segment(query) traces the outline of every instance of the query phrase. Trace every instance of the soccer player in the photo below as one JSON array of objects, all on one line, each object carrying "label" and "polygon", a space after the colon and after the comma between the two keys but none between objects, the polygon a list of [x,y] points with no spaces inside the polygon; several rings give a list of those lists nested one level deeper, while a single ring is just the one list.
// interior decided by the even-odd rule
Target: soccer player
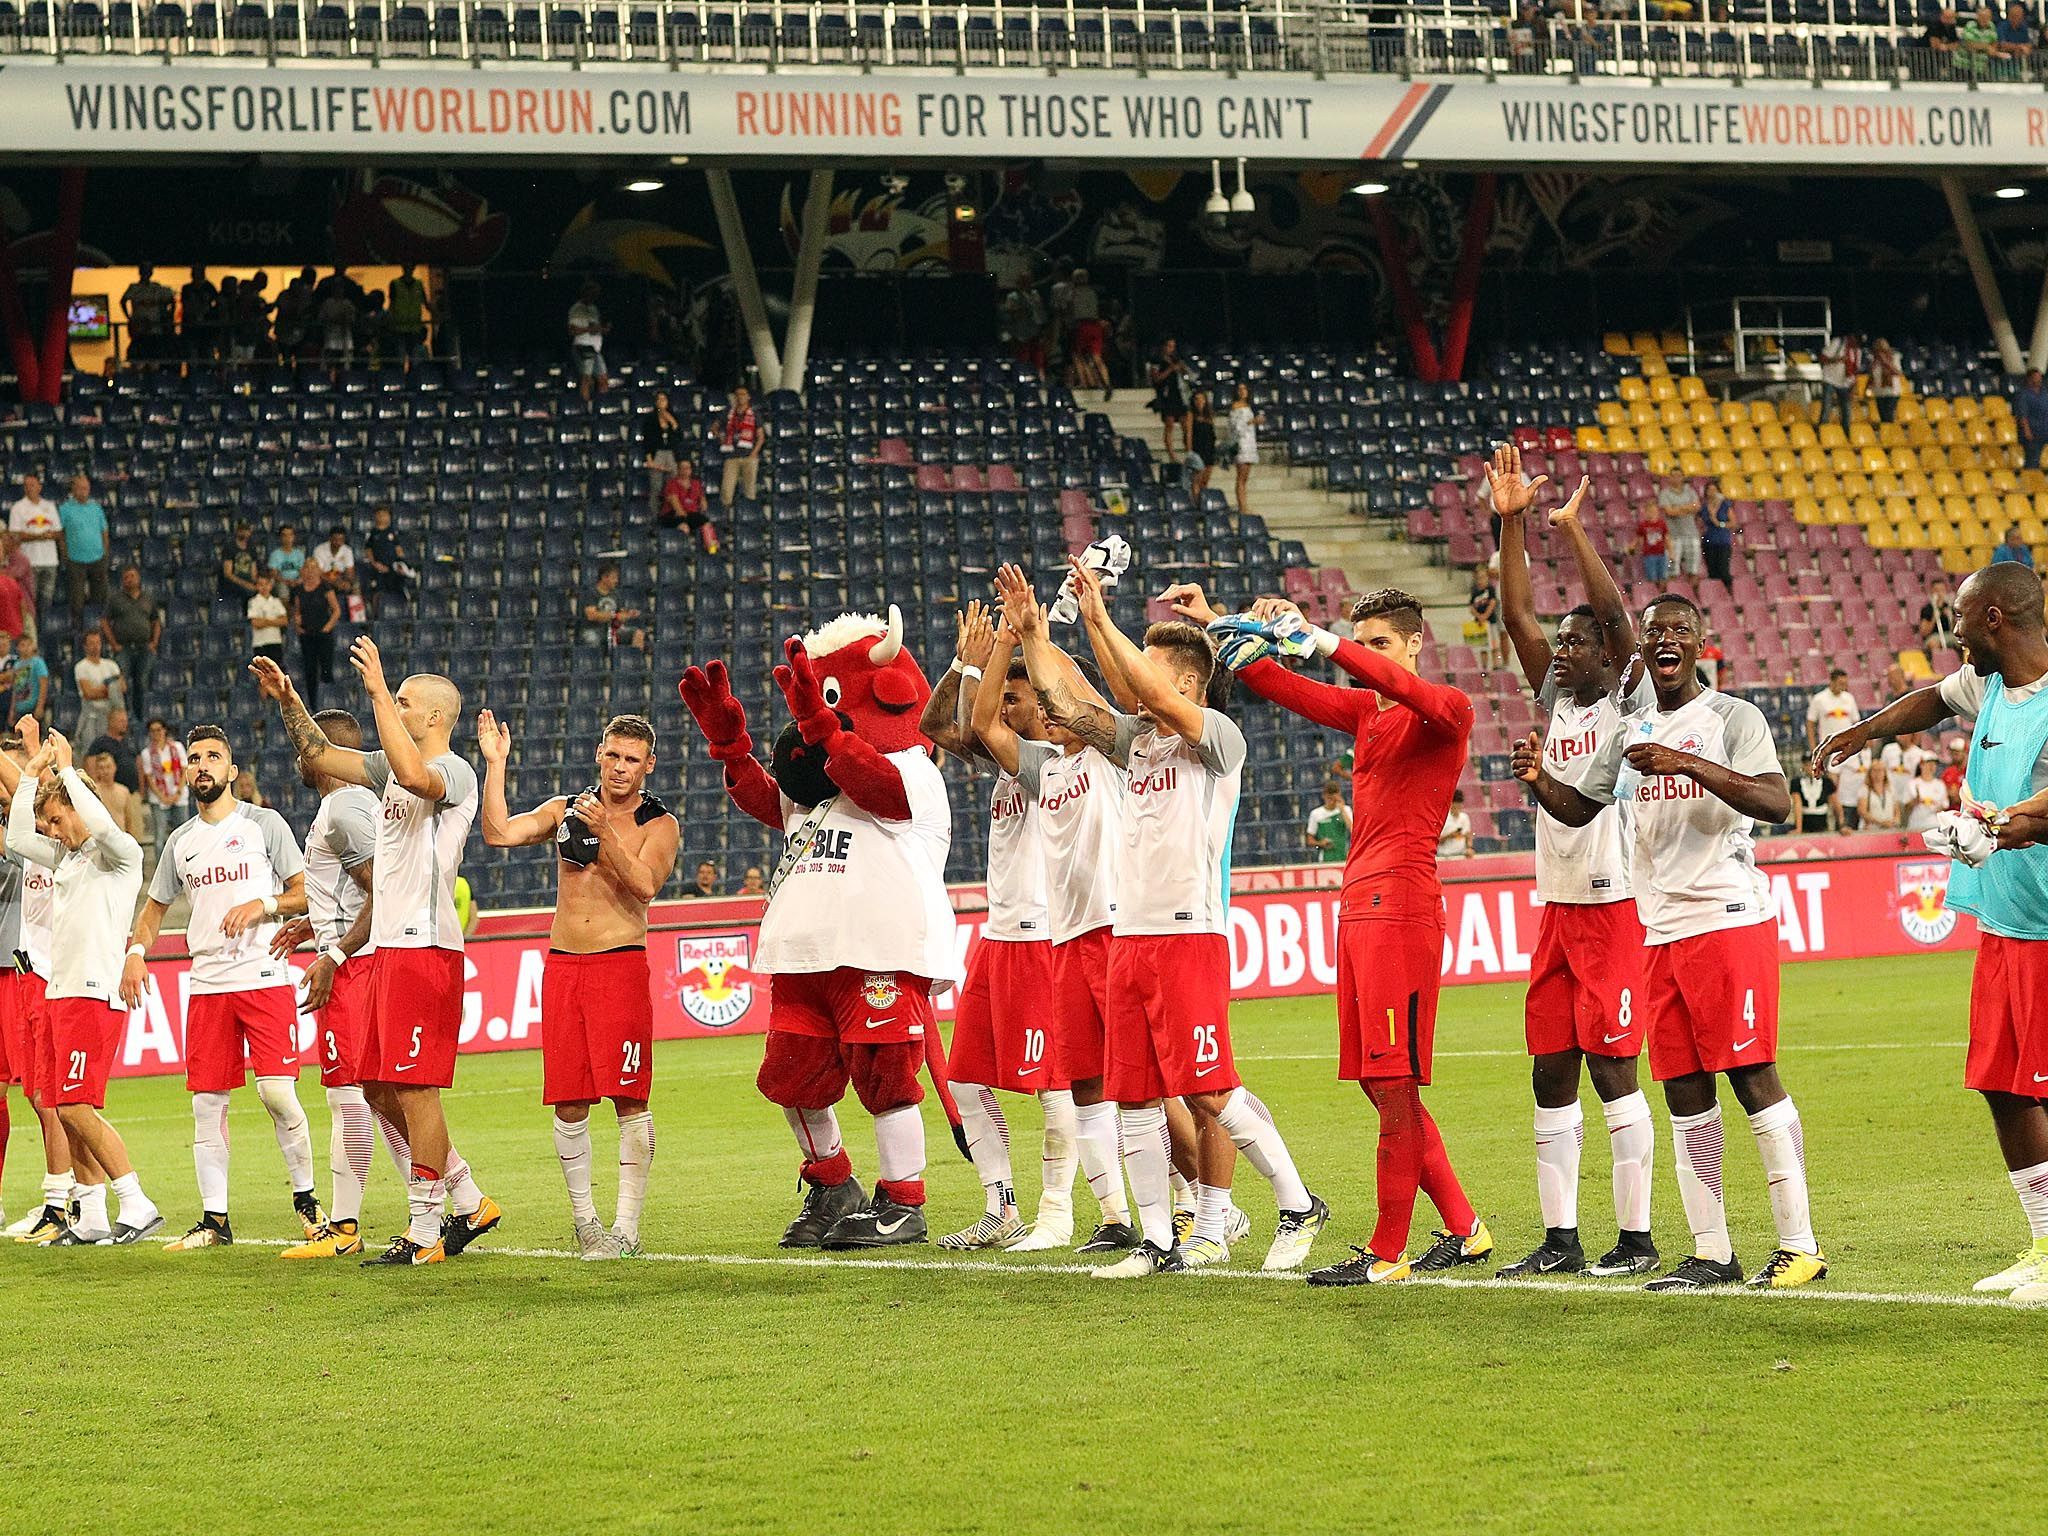
[{"label": "soccer player", "polygon": [[[1123,1259],[1093,1271],[1098,1278],[1139,1278],[1226,1261],[1231,1145],[1244,1153],[1272,1185],[1281,1216],[1263,1268],[1280,1271],[1300,1266],[1329,1215],[1327,1205],[1305,1187],[1279,1129],[1249,1098],[1235,1069],[1229,1026],[1228,864],[1247,748],[1237,725],[1207,703],[1218,660],[1208,637],[1187,622],[1154,624],[1141,650],[1111,624],[1096,575],[1078,560],[1069,560],[1081,612],[1097,662],[1112,693],[1136,699],[1140,713],[1129,716],[1080,698],[1047,638],[1042,618],[1021,636],[1031,683],[1046,700],[1047,717],[1129,772],[1129,793],[1109,962],[1104,1093],[1119,1106],[1125,1161],[1144,1241]],[[1184,1098],[1197,1121],[1201,1182],[1194,1233],[1185,1245],[1174,1242],[1164,1102],[1169,1095]]]},{"label": "soccer player", "polygon": [[2048,1300],[2048,1051],[2048,846],[2022,844],[2041,835],[2039,799],[2048,789],[2048,636],[2044,636],[2043,583],[2033,570],[2005,561],[1970,575],[1955,596],[1956,628],[1970,662],[1935,686],[1918,689],[1823,742],[1814,753],[1816,772],[1824,773],[1871,743],[1932,728],[1953,713],[1975,723],[1965,772],[1966,816],[2005,823],[1997,835],[2000,848],[1977,868],[1959,858],[1952,868],[1946,898],[1949,907],[1975,915],[1980,931],[1971,989],[1964,1086],[1983,1095],[2032,1241],[2014,1263],[1974,1284],[1979,1292],[2011,1292],[2016,1299]]},{"label": "soccer player", "polygon": [[[1531,1056],[1538,1195],[1546,1235],[1532,1253],[1498,1272],[1503,1279],[1581,1271],[1604,1277],[1654,1272],[1660,1262],[1651,1237],[1650,1206],[1655,1135],[1649,1104],[1639,1085],[1642,932],[1629,875],[1627,806],[1609,806],[1583,828],[1568,827],[1538,807],[1536,819],[1537,894],[1543,903],[1525,1008],[1525,1031]],[[1536,619],[1523,523],[1542,479],[1525,480],[1516,446],[1502,445],[1488,471],[1493,505],[1499,517],[1503,624],[1525,675],[1551,720],[1544,739],[1544,766],[1558,781],[1577,786],[1589,770],[1599,747],[1622,728],[1622,716],[1648,706],[1654,694],[1640,665],[1626,602],[1578,518],[1587,482],[1548,518],[1572,549],[1588,599],[1559,620],[1554,649]],[[1620,1237],[1615,1246],[1588,1268],[1579,1238],[1577,1205],[1584,1118],[1578,1095],[1582,1063],[1602,1103],[1611,1148],[1613,1197]]]},{"label": "soccer player", "polygon": [[1823,1277],[1828,1267],[1813,1234],[1800,1117],[1777,1072],[1779,969],[1775,902],[1754,858],[1751,823],[1787,820],[1792,802],[1768,725],[1754,705],[1704,687],[1697,670],[1703,632],[1701,613],[1689,599],[1666,593],[1643,610],[1641,652],[1656,698],[1602,745],[1576,788],[1550,773],[1534,732],[1515,745],[1514,766],[1546,812],[1568,826],[1585,826],[1617,799],[1629,799],[1634,814],[1632,872],[1647,944],[1642,973],[1642,1004],[1653,1078],[1662,1083],[1670,1111],[1680,1193],[1694,1237],[1694,1254],[1645,1286],[1652,1291],[1692,1291],[1744,1280],[1728,1235],[1722,1188],[1723,1128],[1715,1078],[1724,1073],[1748,1116],[1767,1178],[1779,1248],[1747,1282],[1754,1288],[1789,1288]]},{"label": "soccer player", "polygon": [[476,1186],[466,1163],[452,1150],[440,1095],[452,1082],[463,1008],[463,935],[453,902],[462,849],[479,803],[474,770],[449,747],[463,701],[453,681],[435,674],[414,674],[390,690],[374,640],[359,635],[349,655],[372,706],[380,750],[365,752],[330,742],[275,662],[259,657],[250,666],[262,694],[275,701],[303,768],[326,778],[365,786],[381,796],[373,876],[371,941],[377,950],[370,983],[370,1036],[362,1072],[370,1104],[402,1129],[410,1153],[409,1223],[382,1254],[363,1260],[366,1265],[419,1265],[441,1262],[499,1224],[503,1211]]},{"label": "soccer player", "polygon": [[145,959],[169,907],[183,895],[191,902],[186,936],[192,959],[186,1014],[186,1075],[195,1124],[194,1158],[201,1205],[200,1219],[165,1251],[186,1252],[230,1244],[228,1112],[231,1094],[254,1072],[258,1097],[269,1114],[291,1183],[293,1204],[309,1239],[327,1221],[314,1193],[314,1163],[307,1118],[296,1094],[298,1005],[288,966],[269,949],[279,917],[295,917],[306,909],[304,861],[285,821],[274,809],[241,803],[232,792],[239,771],[225,733],[215,725],[193,726],[186,738],[187,780],[199,812],[173,830],[159,854],[147,901],[134,920],[121,980],[121,999],[130,1010],[142,1006],[148,980]]},{"label": "soccer player", "polygon": [[[641,715],[619,714],[606,723],[594,753],[598,779],[593,787],[551,797],[534,810],[515,816],[507,808],[506,779],[512,732],[486,709],[478,715],[478,738],[486,769],[481,818],[485,842],[494,848],[556,844],[558,895],[542,991],[543,1102],[553,1108],[553,1138],[570,1199],[575,1239],[584,1260],[640,1256],[640,1220],[656,1138],[651,1112],[653,1013],[647,946],[647,909],[675,866],[679,823],[644,786],[657,760],[654,728]],[[591,1108],[601,1097],[613,1100],[618,1129],[619,1185],[616,1220],[608,1229],[598,1218],[592,1190]]]},{"label": "soccer player", "polygon": [[[1264,598],[1254,605],[1250,622],[1218,619],[1197,586],[1169,588],[1166,601],[1227,637],[1224,658],[1252,691],[1316,723],[1353,734],[1353,825],[1338,922],[1339,1079],[1357,1082],[1378,1111],[1377,1218],[1371,1241],[1350,1259],[1311,1273],[1311,1284],[1333,1286],[1398,1282],[1418,1271],[1439,1271],[1479,1262],[1493,1252],[1494,1240],[1463,1190],[1420,1089],[1430,1083],[1445,921],[1436,861],[1437,838],[1467,756],[1474,709],[1462,691],[1418,677],[1424,622],[1418,600],[1392,588],[1368,594],[1353,604],[1353,639],[1308,624],[1292,603]],[[1272,659],[1265,634],[1292,655],[1324,655],[1365,688],[1340,687],[1298,676]],[[1407,1246],[1417,1191],[1428,1194],[1444,1222],[1423,1254],[1410,1261]]]},{"label": "soccer player", "polygon": [[119,945],[141,888],[141,846],[117,825],[73,764],[69,741],[52,731],[22,768],[10,804],[6,839],[10,852],[52,871],[52,967],[43,1009],[49,1041],[43,1094],[62,1122],[67,1145],[109,1181],[120,1204],[111,1224],[106,1205],[108,1182],[85,1183],[79,1194],[77,1214],[65,1229],[46,1240],[53,1246],[137,1243],[162,1229],[162,1215],[143,1190],[120,1135],[103,1116],[107,1080],[125,1032],[126,1012],[120,993]]}]

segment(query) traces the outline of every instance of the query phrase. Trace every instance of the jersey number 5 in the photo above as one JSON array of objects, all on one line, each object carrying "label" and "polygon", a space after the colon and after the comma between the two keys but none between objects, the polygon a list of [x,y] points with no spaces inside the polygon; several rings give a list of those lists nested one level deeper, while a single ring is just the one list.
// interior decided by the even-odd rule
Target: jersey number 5
[{"label": "jersey number 5", "polygon": [[1220,1048],[1217,1040],[1216,1025],[1198,1025],[1193,1028],[1193,1040],[1197,1066],[1214,1063],[1220,1060]]}]

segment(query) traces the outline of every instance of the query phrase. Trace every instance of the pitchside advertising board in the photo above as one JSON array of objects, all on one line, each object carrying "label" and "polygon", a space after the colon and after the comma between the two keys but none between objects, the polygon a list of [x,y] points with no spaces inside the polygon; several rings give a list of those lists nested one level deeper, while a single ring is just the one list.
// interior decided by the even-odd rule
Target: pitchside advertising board
[{"label": "pitchside advertising board", "polygon": [[1978,168],[2041,163],[2048,155],[2048,107],[2039,89],[1837,84],[1607,81],[1552,85],[1267,73],[1213,79],[1082,70],[1052,79],[1015,70],[752,73],[594,65],[575,70],[388,61],[377,68],[279,62],[269,69],[223,61],[67,62],[19,61],[0,67],[0,145],[14,153],[61,155],[289,154],[380,157],[692,155],[720,159],[938,159],[984,156],[1151,162],[1233,156],[1290,162],[1355,160],[1496,165],[1523,163]]},{"label": "pitchside advertising board", "polygon": [[[1787,961],[1865,957],[1975,948],[1975,922],[1945,907],[1949,863],[1922,857],[1869,857],[1766,865],[1775,897],[1781,957]],[[765,1032],[769,980],[753,969],[759,925],[745,922],[658,928],[649,935],[657,1038],[672,1039]],[[1238,999],[1325,995],[1336,985],[1336,889],[1290,889],[1235,895],[1231,912],[1232,988]],[[1447,886],[1443,979],[1452,985],[1526,979],[1539,920],[1533,878],[1463,881]],[[546,936],[472,939],[467,951],[462,1050],[472,1052],[538,1048]],[[117,1076],[181,1072],[189,974],[185,961],[153,962],[145,1006],[131,1014]],[[962,962],[981,929],[981,915],[962,913],[956,935]],[[656,908],[657,923],[689,916],[689,903]],[[315,1028],[309,1015],[300,1019],[301,1048],[311,1052]],[[950,994],[943,994],[939,1012],[949,1014]]]}]

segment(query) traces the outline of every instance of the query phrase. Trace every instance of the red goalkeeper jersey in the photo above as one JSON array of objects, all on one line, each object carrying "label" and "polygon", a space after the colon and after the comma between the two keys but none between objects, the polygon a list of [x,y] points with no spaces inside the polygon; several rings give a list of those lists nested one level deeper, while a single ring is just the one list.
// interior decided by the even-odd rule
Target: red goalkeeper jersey
[{"label": "red goalkeeper jersey", "polygon": [[1244,668],[1237,676],[1251,691],[1313,722],[1354,735],[1353,822],[1340,911],[1343,920],[1443,921],[1436,846],[1467,758],[1475,711],[1468,696],[1454,687],[1425,680],[1377,653],[1348,639],[1339,641],[1332,661],[1366,687],[1332,685],[1306,678],[1267,658]]}]

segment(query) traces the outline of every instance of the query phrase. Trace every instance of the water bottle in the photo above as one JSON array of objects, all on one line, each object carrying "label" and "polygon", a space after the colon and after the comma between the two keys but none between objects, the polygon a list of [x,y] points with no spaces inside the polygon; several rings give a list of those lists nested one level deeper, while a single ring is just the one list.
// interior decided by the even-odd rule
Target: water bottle
[{"label": "water bottle", "polygon": [[[1632,801],[1644,776],[1628,762],[1625,754],[1615,780],[1612,799],[1619,804]],[[1623,751],[1649,741],[1654,733],[1654,723],[1646,714],[1636,720],[1630,731]]]}]

